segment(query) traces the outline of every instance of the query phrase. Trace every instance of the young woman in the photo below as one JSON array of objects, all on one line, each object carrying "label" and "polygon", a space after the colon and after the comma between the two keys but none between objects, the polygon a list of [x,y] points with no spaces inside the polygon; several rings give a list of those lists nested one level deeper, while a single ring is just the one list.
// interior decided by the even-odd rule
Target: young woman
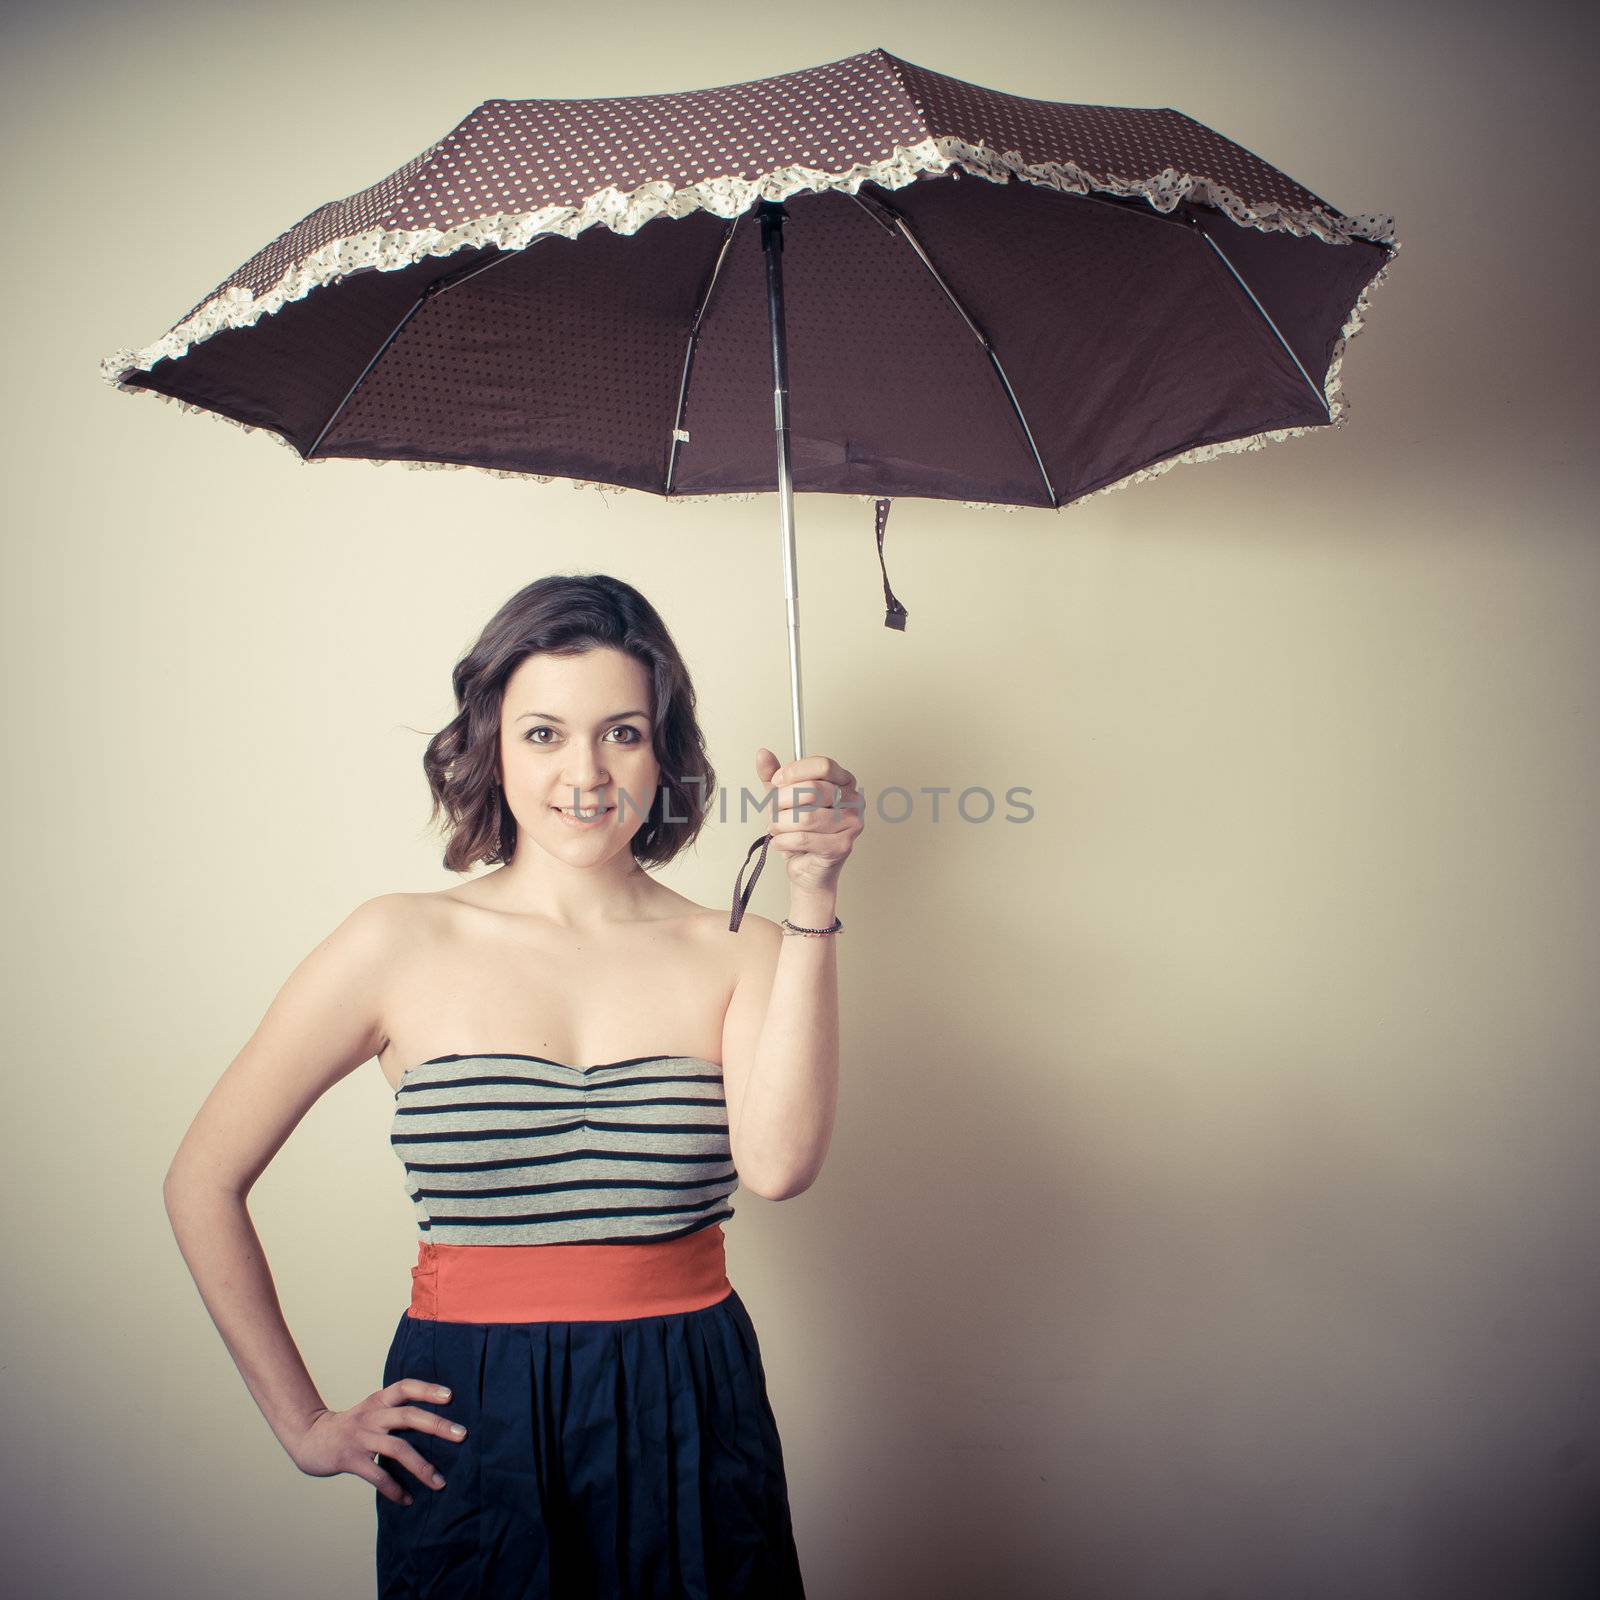
[{"label": "young woman", "polygon": [[[774,1600],[803,1595],[781,1450],[753,1325],[724,1271],[723,1229],[736,1187],[779,1201],[814,1183],[831,1140],[838,1072],[836,889],[865,813],[853,775],[822,755],[784,766],[762,749],[749,799],[788,866],[790,916],[780,924],[697,905],[649,875],[694,841],[716,796],[686,668],[656,610],[629,584],[596,575],[540,579],[506,602],[453,673],[459,715],[431,740],[423,765],[447,829],[446,868],[494,867],[438,892],[384,894],[361,905],[296,968],[201,1108],[173,1160],[164,1191],[179,1244],[210,1313],[270,1427],[304,1473],[358,1476],[375,1485],[380,1600],[707,1596]],[[379,1389],[344,1409],[323,1402],[286,1327],[245,1201],[253,1183],[319,1095],[375,1055],[396,1096],[390,1133],[420,1230],[410,1303],[393,1334]]]}]

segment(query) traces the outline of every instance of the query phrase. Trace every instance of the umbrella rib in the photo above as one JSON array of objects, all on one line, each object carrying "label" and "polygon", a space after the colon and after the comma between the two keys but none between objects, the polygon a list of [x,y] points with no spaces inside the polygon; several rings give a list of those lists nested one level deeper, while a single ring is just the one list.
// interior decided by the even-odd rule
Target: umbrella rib
[{"label": "umbrella rib", "polygon": [[1228,269],[1255,306],[1297,368],[1317,399],[1322,408],[1331,420],[1331,411],[1326,397],[1316,384],[1284,337],[1273,319],[1225,254],[1205,230],[1195,225],[1192,231],[1199,233],[1212,250]]},{"label": "umbrella rib", "polygon": [[381,344],[325,422],[303,459],[310,460],[363,383],[367,379],[410,321],[425,303],[439,294],[462,283],[519,252],[503,252],[486,262],[481,262],[434,280],[427,285]]},{"label": "umbrella rib", "polygon": [[1022,428],[1053,508],[1059,509],[1060,503],[1024,413],[990,339],[968,313],[910,229],[901,213],[874,197],[872,206],[866,205],[859,195],[851,195],[872,216],[874,206],[879,206],[890,215],[897,230],[902,235],[972,332],[990,361],[1005,391],[1014,413]]},{"label": "umbrella rib", "polygon": [[688,384],[700,327],[723,264],[742,214],[735,216],[724,234],[723,241],[697,309],[691,322],[680,382],[663,491],[667,495],[671,494],[679,446],[688,438],[682,427]]}]

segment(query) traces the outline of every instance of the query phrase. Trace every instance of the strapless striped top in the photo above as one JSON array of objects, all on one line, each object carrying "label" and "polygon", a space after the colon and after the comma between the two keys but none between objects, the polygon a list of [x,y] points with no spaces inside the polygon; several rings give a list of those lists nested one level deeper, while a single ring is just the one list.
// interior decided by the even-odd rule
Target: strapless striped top
[{"label": "strapless striped top", "polygon": [[674,1239],[733,1217],[730,1196],[739,1183],[732,1159],[721,1067],[698,1057],[645,1057],[581,1068],[526,1054],[447,1054],[408,1069],[397,1088],[389,1141],[401,1161],[422,1239],[438,1244],[517,1245],[549,1243],[627,1244]]}]

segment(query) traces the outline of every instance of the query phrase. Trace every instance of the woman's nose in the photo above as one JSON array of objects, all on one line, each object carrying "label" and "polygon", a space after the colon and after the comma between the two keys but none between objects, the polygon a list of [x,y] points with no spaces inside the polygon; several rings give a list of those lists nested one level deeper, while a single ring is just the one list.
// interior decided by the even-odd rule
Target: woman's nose
[{"label": "woman's nose", "polygon": [[589,792],[609,784],[609,773],[605,764],[593,749],[575,748],[567,765],[565,776],[567,783]]}]

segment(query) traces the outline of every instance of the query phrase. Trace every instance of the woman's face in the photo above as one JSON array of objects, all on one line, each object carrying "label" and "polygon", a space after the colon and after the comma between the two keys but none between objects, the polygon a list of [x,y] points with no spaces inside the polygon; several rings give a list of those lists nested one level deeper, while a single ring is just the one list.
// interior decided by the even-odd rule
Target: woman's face
[{"label": "woman's face", "polygon": [[[613,648],[593,648],[578,656],[535,654],[524,659],[508,678],[502,702],[500,745],[502,785],[522,837],[530,836],[551,852],[577,865],[602,860],[624,849],[646,820],[661,776],[653,745],[652,689],[648,670],[632,656]],[[602,806],[607,809],[594,821],[570,820],[562,810],[591,812]]]}]

